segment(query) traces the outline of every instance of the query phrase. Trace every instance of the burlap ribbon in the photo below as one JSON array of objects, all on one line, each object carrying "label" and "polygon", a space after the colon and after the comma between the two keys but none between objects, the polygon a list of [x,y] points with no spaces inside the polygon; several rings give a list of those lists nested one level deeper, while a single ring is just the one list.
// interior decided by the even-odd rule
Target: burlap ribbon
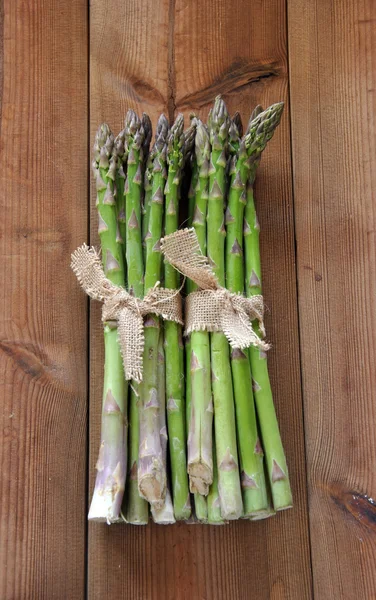
[{"label": "burlap ribbon", "polygon": [[71,259],[71,266],[80,284],[86,293],[92,298],[103,302],[102,315],[102,322],[116,322],[117,326],[119,343],[123,361],[125,377],[127,380],[142,381],[142,366],[144,342],[143,316],[151,313],[160,316],[164,319],[182,324],[181,298],[179,291],[164,289],[157,285],[141,299],[132,296],[123,288],[116,286],[105,276],[100,258],[95,249],[84,244],[73,253]]},{"label": "burlap ribbon", "polygon": [[252,345],[266,351],[270,346],[253,330],[252,321],[257,320],[262,338],[265,334],[263,319],[264,310],[263,297],[259,295],[247,298],[239,294],[232,293],[220,286],[218,280],[209,264],[208,259],[202,255],[196,234],[194,229],[183,229],[165,237],[161,241],[161,249],[169,263],[184,275],[192,279],[201,289],[190,294],[186,299],[185,332],[186,336],[193,331],[205,330],[210,332],[223,331],[232,347],[243,349]]}]

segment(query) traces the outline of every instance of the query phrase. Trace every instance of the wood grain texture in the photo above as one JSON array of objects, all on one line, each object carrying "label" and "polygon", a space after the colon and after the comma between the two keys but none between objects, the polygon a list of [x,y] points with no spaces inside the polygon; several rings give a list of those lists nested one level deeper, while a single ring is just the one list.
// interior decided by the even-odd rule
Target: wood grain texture
[{"label": "wood grain texture", "polygon": [[300,0],[289,0],[289,34],[295,203],[303,376],[314,587],[316,598],[376,598],[376,508],[371,499],[376,497],[376,436],[375,431],[376,361],[376,271],[375,236],[376,214],[374,196],[376,185],[375,166],[376,4],[370,0],[336,1],[315,0],[309,4]]},{"label": "wood grain texture", "polygon": [[[89,525],[88,595],[92,599],[111,597],[150,599],[204,599],[208,600],[290,598],[299,600],[312,597],[308,531],[304,448],[299,363],[298,332],[291,175],[289,114],[287,109],[283,122],[263,160],[256,191],[261,225],[266,303],[272,308],[267,318],[268,332],[274,348],[270,355],[270,369],[280,423],[289,463],[296,508],[268,521],[257,523],[238,522],[223,528],[181,524],[166,528],[152,525],[148,527]],[[127,107],[149,111],[155,125],[157,114],[163,110],[170,115],[181,110],[187,115],[193,108],[205,117],[216,94],[222,92],[232,112],[239,108],[245,118],[257,102],[267,105],[278,100],[287,100],[286,11],[284,2],[273,0],[251,3],[241,0],[231,3],[211,0],[203,4],[175,0],[137,3],[94,0],[91,5],[90,41],[91,45],[91,142],[99,122],[106,120],[118,132]],[[93,305],[91,315],[90,493],[94,484],[94,469],[100,437],[100,415],[103,369],[103,348],[99,306]],[[93,193],[91,227],[92,241],[97,242],[97,219]]]},{"label": "wood grain texture", "polygon": [[70,253],[87,236],[87,23],[86,4],[83,0],[66,2],[33,0],[6,0],[2,3],[3,33],[0,37],[2,91],[1,134],[1,221],[0,226],[1,264],[0,370],[2,434],[0,440],[0,596],[2,600],[68,598],[83,599],[85,586],[86,378],[86,353],[87,335],[86,302],[69,269]]}]

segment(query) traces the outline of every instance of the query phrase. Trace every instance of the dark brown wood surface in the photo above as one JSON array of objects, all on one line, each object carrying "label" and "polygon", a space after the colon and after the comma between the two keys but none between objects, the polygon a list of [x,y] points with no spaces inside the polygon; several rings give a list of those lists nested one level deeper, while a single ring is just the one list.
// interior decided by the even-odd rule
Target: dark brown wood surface
[{"label": "dark brown wood surface", "polygon": [[[0,46],[2,206],[1,234],[3,298],[0,344],[2,436],[0,440],[0,599],[178,599],[201,600],[376,598],[375,497],[375,270],[374,211],[375,175],[375,17],[372,0],[314,0],[309,5],[301,0],[236,0],[199,3],[192,0],[101,0],[56,2],[4,0]],[[88,150],[99,122],[106,121],[118,132],[128,106],[149,113],[154,123],[162,110],[172,119],[179,112],[205,115],[216,94],[222,93],[231,111],[240,110],[245,120],[254,106],[284,100],[286,107],[281,126],[263,157],[255,192],[262,231],[262,253],[268,336],[274,342],[269,361],[276,406],[291,473],[295,508],[259,523],[238,522],[225,527],[189,525],[135,527],[86,524],[87,501],[92,492],[99,440],[103,366],[103,346],[99,306],[92,302],[88,321],[87,303],[69,269],[69,253],[83,241],[98,242],[93,193],[89,204]]]},{"label": "dark brown wood surface", "polygon": [[6,0],[2,5],[1,66],[1,206],[0,232],[1,253],[0,274],[2,299],[0,338],[1,399],[0,478],[0,598],[7,600],[53,598],[80,599],[84,597],[85,577],[87,390],[87,302],[78,288],[69,266],[69,253],[87,237],[88,171],[87,145],[88,86],[86,2]]},{"label": "dark brown wood surface", "polygon": [[317,598],[376,598],[376,503],[371,499],[376,497],[376,336],[376,269],[375,236],[376,214],[375,194],[376,190],[375,164],[376,6],[375,2],[365,2],[316,0],[308,4],[299,0],[289,0],[289,21],[290,77],[295,205],[302,369],[304,397],[314,592]]}]

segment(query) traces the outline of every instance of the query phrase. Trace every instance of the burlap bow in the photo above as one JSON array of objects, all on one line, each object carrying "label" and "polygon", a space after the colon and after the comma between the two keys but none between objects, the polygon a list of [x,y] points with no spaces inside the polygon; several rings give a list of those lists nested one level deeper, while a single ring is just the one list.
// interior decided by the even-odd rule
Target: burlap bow
[{"label": "burlap bow", "polygon": [[221,287],[207,259],[201,253],[195,229],[183,229],[165,237],[161,241],[161,249],[169,263],[184,275],[192,279],[201,289],[188,295],[186,303],[185,332],[186,336],[193,331],[205,330],[210,332],[223,331],[232,347],[242,349],[253,345],[265,351],[269,348],[268,344],[259,337],[252,327],[252,321],[258,320],[261,336],[265,335],[263,320],[263,297],[259,295],[248,298],[238,294],[232,293],[225,288]]},{"label": "burlap bow", "polygon": [[71,259],[71,266],[80,284],[86,293],[92,298],[103,302],[102,315],[102,322],[116,321],[117,325],[119,343],[123,361],[125,378],[140,383],[142,379],[142,362],[144,343],[143,316],[151,313],[160,316],[164,319],[182,324],[181,296],[178,291],[161,288],[157,284],[142,300],[131,295],[123,288],[116,286],[105,276],[100,258],[95,249],[84,244],[73,253]]}]

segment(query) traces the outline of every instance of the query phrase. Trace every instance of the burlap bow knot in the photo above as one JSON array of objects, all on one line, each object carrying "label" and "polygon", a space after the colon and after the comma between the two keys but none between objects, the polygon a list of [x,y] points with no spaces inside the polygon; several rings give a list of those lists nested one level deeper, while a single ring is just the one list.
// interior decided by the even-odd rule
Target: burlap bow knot
[{"label": "burlap bow knot", "polygon": [[136,298],[130,294],[123,288],[116,286],[105,276],[100,257],[94,248],[90,248],[85,244],[72,253],[71,266],[80,284],[86,293],[92,298],[103,302],[102,315],[102,322],[115,322],[117,326],[119,342],[124,368],[125,378],[140,383],[142,379],[142,360],[144,345],[143,317],[150,313],[160,316],[164,319],[182,324],[181,298],[178,290],[170,290],[162,288],[157,285],[147,293],[143,299]]},{"label": "burlap bow knot", "polygon": [[192,279],[201,289],[190,294],[186,299],[185,332],[186,336],[193,331],[205,330],[210,332],[223,331],[232,347],[242,349],[253,345],[265,351],[269,348],[268,344],[255,332],[252,326],[252,321],[258,320],[261,336],[265,335],[263,320],[263,314],[264,310],[263,297],[259,295],[248,298],[231,292],[219,285],[218,280],[208,262],[207,258],[202,255],[194,228],[180,230],[166,237],[161,240],[161,248],[167,260],[171,264],[184,275]]}]

